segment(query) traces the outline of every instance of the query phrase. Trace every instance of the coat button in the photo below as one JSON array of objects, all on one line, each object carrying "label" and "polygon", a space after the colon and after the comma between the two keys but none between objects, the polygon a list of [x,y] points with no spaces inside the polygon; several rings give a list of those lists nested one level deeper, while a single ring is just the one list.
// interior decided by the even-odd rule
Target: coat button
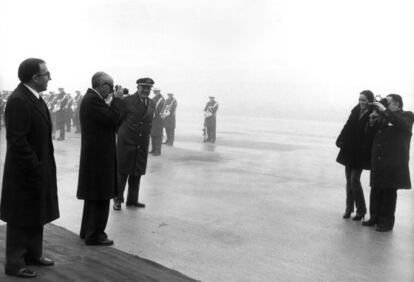
[{"label": "coat button", "polygon": [[139,135],[140,136],[142,136],[141,132]]},{"label": "coat button", "polygon": [[137,148],[139,149],[140,147],[138,144]]},{"label": "coat button", "polygon": [[381,160],[381,157],[378,157],[378,160]]}]

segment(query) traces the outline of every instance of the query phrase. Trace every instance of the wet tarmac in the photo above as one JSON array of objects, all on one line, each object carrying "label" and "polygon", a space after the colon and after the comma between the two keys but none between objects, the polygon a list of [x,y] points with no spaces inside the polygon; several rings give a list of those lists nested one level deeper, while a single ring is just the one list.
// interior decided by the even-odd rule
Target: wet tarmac
[{"label": "wet tarmac", "polygon": [[[219,124],[217,144],[202,143],[200,122],[180,117],[175,146],[164,146],[161,157],[150,156],[147,174],[142,178],[140,200],[148,206],[144,209],[124,208],[117,212],[111,209],[107,232],[115,242],[115,248],[156,262],[202,281],[414,281],[414,222],[412,212],[414,208],[412,191],[399,191],[398,197],[395,229],[388,233],[378,233],[372,228],[362,227],[360,222],[341,219],[345,203],[344,168],[335,162],[337,150],[334,146],[334,138],[343,125],[331,123],[307,123],[303,121],[277,121],[274,126],[263,126],[254,132],[255,123],[264,121],[248,119],[240,121],[230,118]],[[58,182],[61,218],[54,223],[76,233],[79,231],[83,203],[75,198],[79,161],[80,135],[69,132],[67,140],[55,143],[55,155],[58,167]],[[368,172],[363,172],[362,181],[366,198],[369,199]],[[4,159],[5,143],[4,128],[1,132],[1,163]],[[275,121],[265,121],[274,125]]]}]

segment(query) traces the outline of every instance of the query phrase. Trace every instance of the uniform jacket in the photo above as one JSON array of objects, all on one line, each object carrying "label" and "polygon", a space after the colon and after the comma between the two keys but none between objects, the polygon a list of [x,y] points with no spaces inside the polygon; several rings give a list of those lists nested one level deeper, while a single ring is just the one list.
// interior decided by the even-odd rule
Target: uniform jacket
[{"label": "uniform jacket", "polygon": [[173,128],[175,128],[176,124],[176,116],[177,100],[174,98],[167,98],[165,101],[165,103],[163,111],[168,107],[170,111],[170,115],[165,118],[164,121],[164,127]]},{"label": "uniform jacket", "polygon": [[58,97],[59,97],[56,102],[56,105],[55,105],[58,109],[55,114],[55,120],[56,124],[65,124],[66,122],[66,116],[68,99],[66,95],[67,94],[59,94]]},{"label": "uniform jacket", "polygon": [[357,106],[353,108],[349,117],[340,134],[337,139],[336,144],[340,149],[339,153],[336,159],[338,163],[357,169],[370,169],[372,135],[366,134],[366,129],[371,111],[366,112],[360,119],[360,108],[358,104]]},{"label": "uniform jacket", "polygon": [[215,101],[209,101],[206,105],[204,109],[204,112],[208,112],[212,114],[213,115],[207,116],[205,118],[205,126],[215,126],[216,122],[216,116],[218,109],[219,106],[217,102]]},{"label": "uniform jacket", "polygon": [[96,200],[105,200],[113,198],[117,190],[116,147],[116,126],[120,116],[120,107],[121,100],[115,97],[110,106],[92,89],[88,89],[84,97],[80,106],[81,142],[81,147],[77,199]]},{"label": "uniform jacket", "polygon": [[137,92],[132,95],[127,97],[122,100],[123,104],[122,110],[121,121],[119,125],[117,142],[118,170],[120,174],[139,175],[144,175],[146,171],[147,161],[148,155],[149,139],[155,107],[154,102],[150,99],[147,100],[147,107],[141,100]]},{"label": "uniform jacket", "polygon": [[163,134],[163,119],[162,119],[160,114],[161,114],[164,107],[165,101],[165,100],[162,95],[158,95],[152,99],[155,105],[154,114],[152,124],[151,135],[154,136],[162,136]]},{"label": "uniform jacket", "polygon": [[387,109],[382,115],[383,120],[377,122],[376,126],[370,128],[375,134],[372,148],[371,171],[371,175],[370,182],[372,187],[384,189],[411,189],[409,166],[410,143],[412,134],[412,127],[414,120],[414,113],[406,111],[393,112]]},{"label": "uniform jacket", "polygon": [[57,190],[56,167],[51,132],[52,127],[49,112],[44,101],[36,98],[25,85],[20,83],[9,98],[5,111],[7,149],[4,167],[3,182],[0,213],[0,217],[3,221],[20,226],[41,226],[58,218],[59,214]]}]

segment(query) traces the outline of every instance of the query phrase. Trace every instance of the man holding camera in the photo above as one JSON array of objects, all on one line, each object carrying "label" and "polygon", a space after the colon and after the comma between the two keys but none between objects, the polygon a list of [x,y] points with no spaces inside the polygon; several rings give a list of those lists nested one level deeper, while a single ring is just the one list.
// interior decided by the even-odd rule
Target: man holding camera
[{"label": "man holding camera", "polygon": [[370,180],[371,184],[370,205],[370,219],[363,222],[363,226],[372,226],[377,225],[376,230],[380,232],[392,231],[394,225],[397,194],[397,189],[411,189],[409,169],[409,156],[410,144],[412,133],[412,127],[414,120],[414,114],[409,111],[403,111],[403,102],[401,96],[396,94],[390,94],[379,102],[373,102],[372,105],[375,109],[371,115],[368,129],[368,133],[374,135],[371,163],[371,175]]}]

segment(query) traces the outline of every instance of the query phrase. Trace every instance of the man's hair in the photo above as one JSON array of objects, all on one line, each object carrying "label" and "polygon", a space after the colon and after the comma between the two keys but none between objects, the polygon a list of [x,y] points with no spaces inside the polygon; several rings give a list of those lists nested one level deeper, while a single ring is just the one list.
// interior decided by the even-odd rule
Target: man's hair
[{"label": "man's hair", "polygon": [[42,60],[37,58],[28,58],[21,63],[18,69],[18,77],[21,82],[24,83],[30,82],[33,76],[34,75],[40,72],[40,64],[44,63],[46,62]]},{"label": "man's hair", "polygon": [[105,81],[108,76],[109,75],[102,71],[94,74],[91,81],[92,83],[92,88],[94,89],[102,85]]},{"label": "man's hair", "polygon": [[368,100],[371,104],[374,100],[374,93],[373,95],[372,91],[368,90],[365,90],[360,93],[360,94],[364,95]]},{"label": "man's hair", "polygon": [[391,97],[394,102],[398,102],[399,104],[399,106],[402,110],[403,106],[403,101],[401,96],[397,94],[390,94],[386,96]]}]

